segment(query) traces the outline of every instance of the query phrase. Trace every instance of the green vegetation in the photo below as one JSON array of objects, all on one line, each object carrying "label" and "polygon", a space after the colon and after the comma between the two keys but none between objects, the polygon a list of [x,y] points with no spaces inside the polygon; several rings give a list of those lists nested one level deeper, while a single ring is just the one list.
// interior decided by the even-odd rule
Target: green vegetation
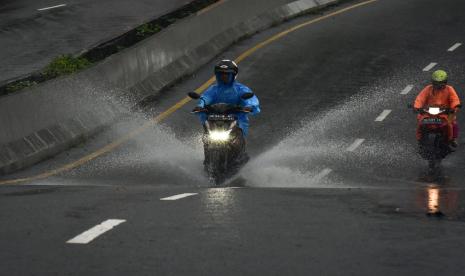
[{"label": "green vegetation", "polygon": [[27,81],[21,81],[12,83],[7,85],[6,89],[7,93],[15,92],[24,88],[30,87],[35,85],[38,83],[35,81],[31,81],[25,80]]},{"label": "green vegetation", "polygon": [[7,93],[11,93],[25,88],[34,86],[40,81],[52,79],[61,76],[71,74],[88,67],[92,64],[90,61],[84,58],[80,57],[74,57],[71,55],[61,55],[53,60],[50,64],[46,66],[44,70],[40,74],[41,76],[38,81],[29,79],[21,80],[13,82],[9,84],[5,87],[3,91]]},{"label": "green vegetation", "polygon": [[158,32],[163,28],[157,24],[153,24],[147,23],[136,28],[136,35],[139,37],[144,37]]},{"label": "green vegetation", "polygon": [[47,79],[55,78],[63,75],[67,75],[89,67],[91,64],[91,62],[84,58],[80,57],[74,57],[71,55],[61,55],[53,60],[44,70],[42,74]]},{"label": "green vegetation", "polygon": [[[219,0],[195,0],[184,6],[181,9],[144,24],[126,33],[123,36],[100,45],[88,51],[82,57],[74,57],[71,55],[61,55],[56,58],[41,71],[8,84],[0,86],[0,95],[11,93],[37,84],[58,77],[74,73],[84,69],[97,62],[117,52],[119,52],[150,36],[159,32],[168,26],[178,20],[189,16],[218,1]],[[348,0],[340,0],[343,1],[350,1]]]}]

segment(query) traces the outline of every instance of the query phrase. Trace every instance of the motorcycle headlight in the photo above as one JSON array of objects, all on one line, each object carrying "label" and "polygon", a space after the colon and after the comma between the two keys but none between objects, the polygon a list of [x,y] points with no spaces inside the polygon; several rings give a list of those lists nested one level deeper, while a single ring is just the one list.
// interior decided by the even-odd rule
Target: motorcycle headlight
[{"label": "motorcycle headlight", "polygon": [[214,141],[225,141],[229,140],[230,135],[231,131],[232,130],[229,130],[225,131],[211,131],[209,134],[209,138]]},{"label": "motorcycle headlight", "polygon": [[430,113],[432,115],[436,115],[440,113],[441,113],[441,112],[440,108],[435,107],[431,107],[428,109],[428,113]]}]

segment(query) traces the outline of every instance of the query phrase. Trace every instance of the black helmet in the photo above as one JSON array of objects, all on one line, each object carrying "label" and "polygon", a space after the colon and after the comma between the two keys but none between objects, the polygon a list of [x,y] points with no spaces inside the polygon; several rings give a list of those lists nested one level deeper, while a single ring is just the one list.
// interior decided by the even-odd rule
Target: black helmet
[{"label": "black helmet", "polygon": [[215,74],[220,73],[231,73],[235,76],[234,77],[238,74],[238,70],[239,70],[237,65],[234,61],[230,60],[222,60],[216,64],[215,67]]}]

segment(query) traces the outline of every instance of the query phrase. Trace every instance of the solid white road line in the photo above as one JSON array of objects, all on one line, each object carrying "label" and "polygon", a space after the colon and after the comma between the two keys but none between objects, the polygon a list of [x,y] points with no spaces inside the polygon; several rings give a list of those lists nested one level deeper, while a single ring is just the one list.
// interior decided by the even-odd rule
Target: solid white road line
[{"label": "solid white road line", "polygon": [[375,120],[376,122],[380,122],[384,120],[392,111],[393,110],[384,110]]},{"label": "solid white road line", "polygon": [[455,50],[461,46],[463,44],[461,43],[457,43],[455,44],[447,50],[449,51],[450,52],[451,52]]},{"label": "solid white road line", "polygon": [[319,182],[328,175],[332,172],[332,169],[326,168],[323,170],[314,177],[313,180],[315,182]]},{"label": "solid white road line", "polygon": [[66,4],[59,4],[61,5],[52,6],[39,9],[36,10],[41,11],[53,9],[66,6]]},{"label": "solid white road line", "polygon": [[126,221],[127,220],[113,219],[109,219],[99,224],[77,236],[72,239],[68,240],[67,243],[74,244],[87,244],[99,236],[115,227],[120,224]]},{"label": "solid white road line", "polygon": [[197,193],[184,193],[182,194],[176,195],[168,197],[162,198],[159,200],[170,201],[176,200],[192,196],[197,195]]},{"label": "solid white road line", "polygon": [[365,140],[366,139],[356,139],[354,143],[350,145],[347,149],[347,151],[352,152],[356,150]]},{"label": "solid white road line", "polygon": [[414,85],[409,85],[405,87],[401,92],[402,95],[407,95],[414,87]]},{"label": "solid white road line", "polygon": [[433,62],[431,63],[424,68],[423,71],[427,72],[428,71],[429,71],[437,65],[437,63]]}]

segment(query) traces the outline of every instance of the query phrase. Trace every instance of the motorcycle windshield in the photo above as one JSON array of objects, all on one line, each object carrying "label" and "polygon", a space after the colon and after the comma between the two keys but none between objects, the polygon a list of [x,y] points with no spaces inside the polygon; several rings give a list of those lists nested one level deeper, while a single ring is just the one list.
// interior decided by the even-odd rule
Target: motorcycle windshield
[{"label": "motorcycle windshield", "polygon": [[236,108],[236,106],[224,103],[218,103],[216,104],[215,104],[208,106],[208,109],[209,113],[220,114],[227,114],[234,113]]}]

